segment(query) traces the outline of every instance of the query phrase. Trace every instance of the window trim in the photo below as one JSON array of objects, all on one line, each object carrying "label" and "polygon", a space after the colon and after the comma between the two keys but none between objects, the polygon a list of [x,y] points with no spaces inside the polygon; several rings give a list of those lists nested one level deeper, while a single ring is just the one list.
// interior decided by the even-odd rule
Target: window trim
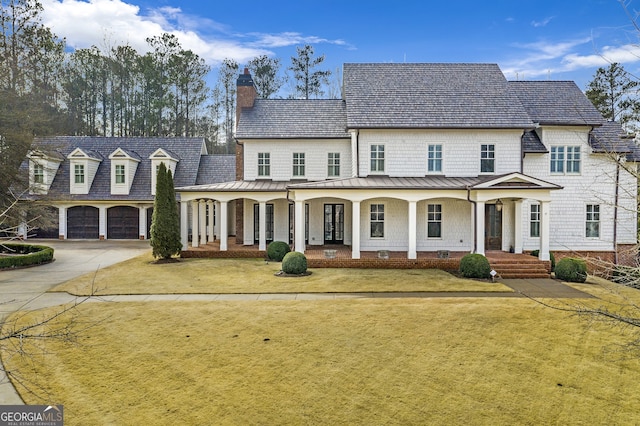
[{"label": "window trim", "polygon": [[[538,203],[531,203],[529,211],[529,238],[540,238],[541,222],[541,205]],[[537,235],[533,235],[535,234],[534,230],[537,231]],[[538,211],[533,211],[535,206],[535,209]]]},{"label": "window trim", "polygon": [[[484,143],[480,145],[480,174],[496,174],[496,151],[495,144]],[[491,164],[491,170],[483,170],[483,164]]]},{"label": "window trim", "polygon": [[271,177],[270,170],[270,152],[259,152],[258,155],[258,168],[257,173],[258,177]]},{"label": "window trim", "polygon": [[[369,239],[380,240],[385,239],[385,203],[371,203],[369,209]],[[374,236],[373,229],[373,223],[381,223],[382,229],[381,235]],[[376,219],[374,221],[374,215],[376,215]],[[373,210],[375,206],[376,211]]]},{"label": "window trim", "polygon": [[44,184],[45,182],[45,174],[44,165],[40,163],[34,162],[33,165],[33,183],[36,184]]},{"label": "window trim", "polygon": [[582,168],[582,153],[580,145],[552,145],[549,150],[549,172],[553,175],[580,175]]},{"label": "window trim", "polygon": [[[600,204],[586,204],[585,211],[585,238],[599,239],[601,234],[600,230],[601,218],[600,216],[601,212],[600,208]],[[595,224],[595,230],[597,235],[590,235],[590,224]]]},{"label": "window trim", "polygon": [[442,144],[429,144],[427,148],[427,173],[432,174],[442,174],[443,170],[443,148]]},{"label": "window trim", "polygon": [[85,165],[83,164],[74,164],[74,184],[77,185],[84,185],[86,180],[85,177]]},{"label": "window trim", "polygon": [[341,168],[340,159],[340,152],[329,152],[327,157],[328,165],[327,174],[329,178],[340,177],[340,166]]},{"label": "window trim", "polygon": [[370,147],[370,174],[385,174],[385,144],[371,144]]},{"label": "window trim", "polygon": [[292,155],[292,166],[293,164],[292,173],[292,177],[305,177],[306,168],[305,153],[303,152],[294,152]]},{"label": "window trim", "polygon": [[[114,183],[117,185],[126,185],[127,180],[126,177],[126,165],[124,164],[115,164],[114,167]],[[122,177],[122,181],[120,183],[118,177]],[[119,169],[121,169],[123,173],[119,173]]]},{"label": "window trim", "polygon": [[[442,219],[443,215],[442,204],[436,203],[428,203],[427,206],[427,239],[434,240],[439,240],[443,239],[442,235],[443,221]],[[430,233],[431,230],[430,227],[431,224],[438,224],[438,236],[431,236]],[[431,210],[433,206],[433,212]]]}]

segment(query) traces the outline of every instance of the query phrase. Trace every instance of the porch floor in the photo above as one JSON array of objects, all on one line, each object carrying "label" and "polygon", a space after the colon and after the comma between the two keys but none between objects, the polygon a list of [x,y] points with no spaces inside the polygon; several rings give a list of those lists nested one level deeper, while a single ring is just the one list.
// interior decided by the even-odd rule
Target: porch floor
[{"label": "porch floor", "polygon": [[[351,247],[344,245],[306,245],[305,254],[309,268],[319,268],[323,267],[401,269],[433,268],[452,271],[458,270],[461,258],[470,252],[464,251],[425,251],[417,252],[417,259],[407,259],[407,251],[360,251],[361,259],[351,259]],[[496,270],[499,278],[550,278],[550,262],[539,261],[536,257],[525,254],[517,254],[498,251],[487,251],[485,254],[492,268]],[[228,241],[227,251],[220,251],[220,242],[216,241],[194,247],[190,245],[180,254],[184,258],[263,258],[267,255],[265,250],[259,250],[258,245],[245,245],[236,243],[235,237],[230,237]]]}]

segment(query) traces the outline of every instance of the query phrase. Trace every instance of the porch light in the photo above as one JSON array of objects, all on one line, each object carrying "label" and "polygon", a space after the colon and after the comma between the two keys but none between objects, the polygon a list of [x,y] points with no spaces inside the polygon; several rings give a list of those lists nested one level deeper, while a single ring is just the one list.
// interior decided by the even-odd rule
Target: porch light
[{"label": "porch light", "polygon": [[501,199],[498,199],[495,204],[496,205],[496,209],[498,212],[502,211],[503,205],[503,201],[502,203]]}]

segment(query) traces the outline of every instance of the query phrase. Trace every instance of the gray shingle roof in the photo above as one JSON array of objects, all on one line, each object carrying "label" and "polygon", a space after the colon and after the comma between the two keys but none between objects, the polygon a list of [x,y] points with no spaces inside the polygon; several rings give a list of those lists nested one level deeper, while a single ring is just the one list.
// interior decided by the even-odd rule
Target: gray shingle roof
[{"label": "gray shingle roof", "polygon": [[[59,137],[36,138],[32,144],[32,148],[39,148],[46,152],[52,151],[61,154],[65,160],[60,166],[49,191],[49,197],[57,199],[70,200],[153,200],[151,193],[151,162],[148,157],[160,147],[176,156],[179,161],[176,168],[174,179],[174,187],[195,185],[204,140],[200,138],[154,138],[138,137],[124,138],[57,136]],[[99,154],[102,159],[88,194],[69,194],[70,170],[70,161],[65,158],[78,146],[86,152],[90,151]],[[109,155],[118,148],[122,148],[140,160],[129,195],[110,195],[111,171]]]},{"label": "gray shingle roof", "polygon": [[340,100],[316,99],[308,100],[272,99],[256,99],[253,108],[244,108],[240,115],[236,136],[239,139],[303,138],[348,138],[349,135],[346,130],[346,117],[344,101]]},{"label": "gray shingle roof", "polygon": [[534,122],[544,125],[601,125],[605,121],[602,116],[589,100],[573,81],[510,81],[509,86],[514,94],[518,96],[531,118]]},{"label": "gray shingle roof", "polygon": [[201,157],[196,180],[196,185],[217,183],[233,181],[235,179],[236,161],[236,157],[232,154],[226,155],[205,155]]},{"label": "gray shingle roof", "polygon": [[441,63],[396,64],[390,63],[344,64],[344,94],[347,105],[347,124],[349,128],[533,128],[533,123],[515,93],[509,90],[508,83],[497,64]]},{"label": "gray shingle roof", "polygon": [[625,132],[620,124],[616,122],[607,121],[600,127],[594,128],[590,136],[589,142],[594,152],[601,153],[611,153],[628,154],[627,158],[632,161],[637,161],[640,153],[638,146],[634,143],[633,135],[629,135]]},{"label": "gray shingle roof", "polygon": [[546,153],[549,151],[545,146],[540,139],[538,135],[534,130],[524,132],[522,139],[522,143],[524,153]]}]

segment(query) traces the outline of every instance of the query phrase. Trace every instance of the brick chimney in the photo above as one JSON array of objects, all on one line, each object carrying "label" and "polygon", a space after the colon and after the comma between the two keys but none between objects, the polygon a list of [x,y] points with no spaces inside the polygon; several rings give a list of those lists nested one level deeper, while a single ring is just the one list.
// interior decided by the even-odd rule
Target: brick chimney
[{"label": "brick chimney", "polygon": [[[248,68],[244,68],[243,74],[240,74],[237,80],[236,128],[236,132],[240,123],[240,116],[243,109],[248,108],[252,108],[257,95],[251,75]],[[243,218],[244,216],[244,210],[243,208],[244,202],[243,198],[236,201],[236,244],[243,244],[244,224]],[[243,146],[236,143],[236,180],[243,180],[244,175]]]}]

